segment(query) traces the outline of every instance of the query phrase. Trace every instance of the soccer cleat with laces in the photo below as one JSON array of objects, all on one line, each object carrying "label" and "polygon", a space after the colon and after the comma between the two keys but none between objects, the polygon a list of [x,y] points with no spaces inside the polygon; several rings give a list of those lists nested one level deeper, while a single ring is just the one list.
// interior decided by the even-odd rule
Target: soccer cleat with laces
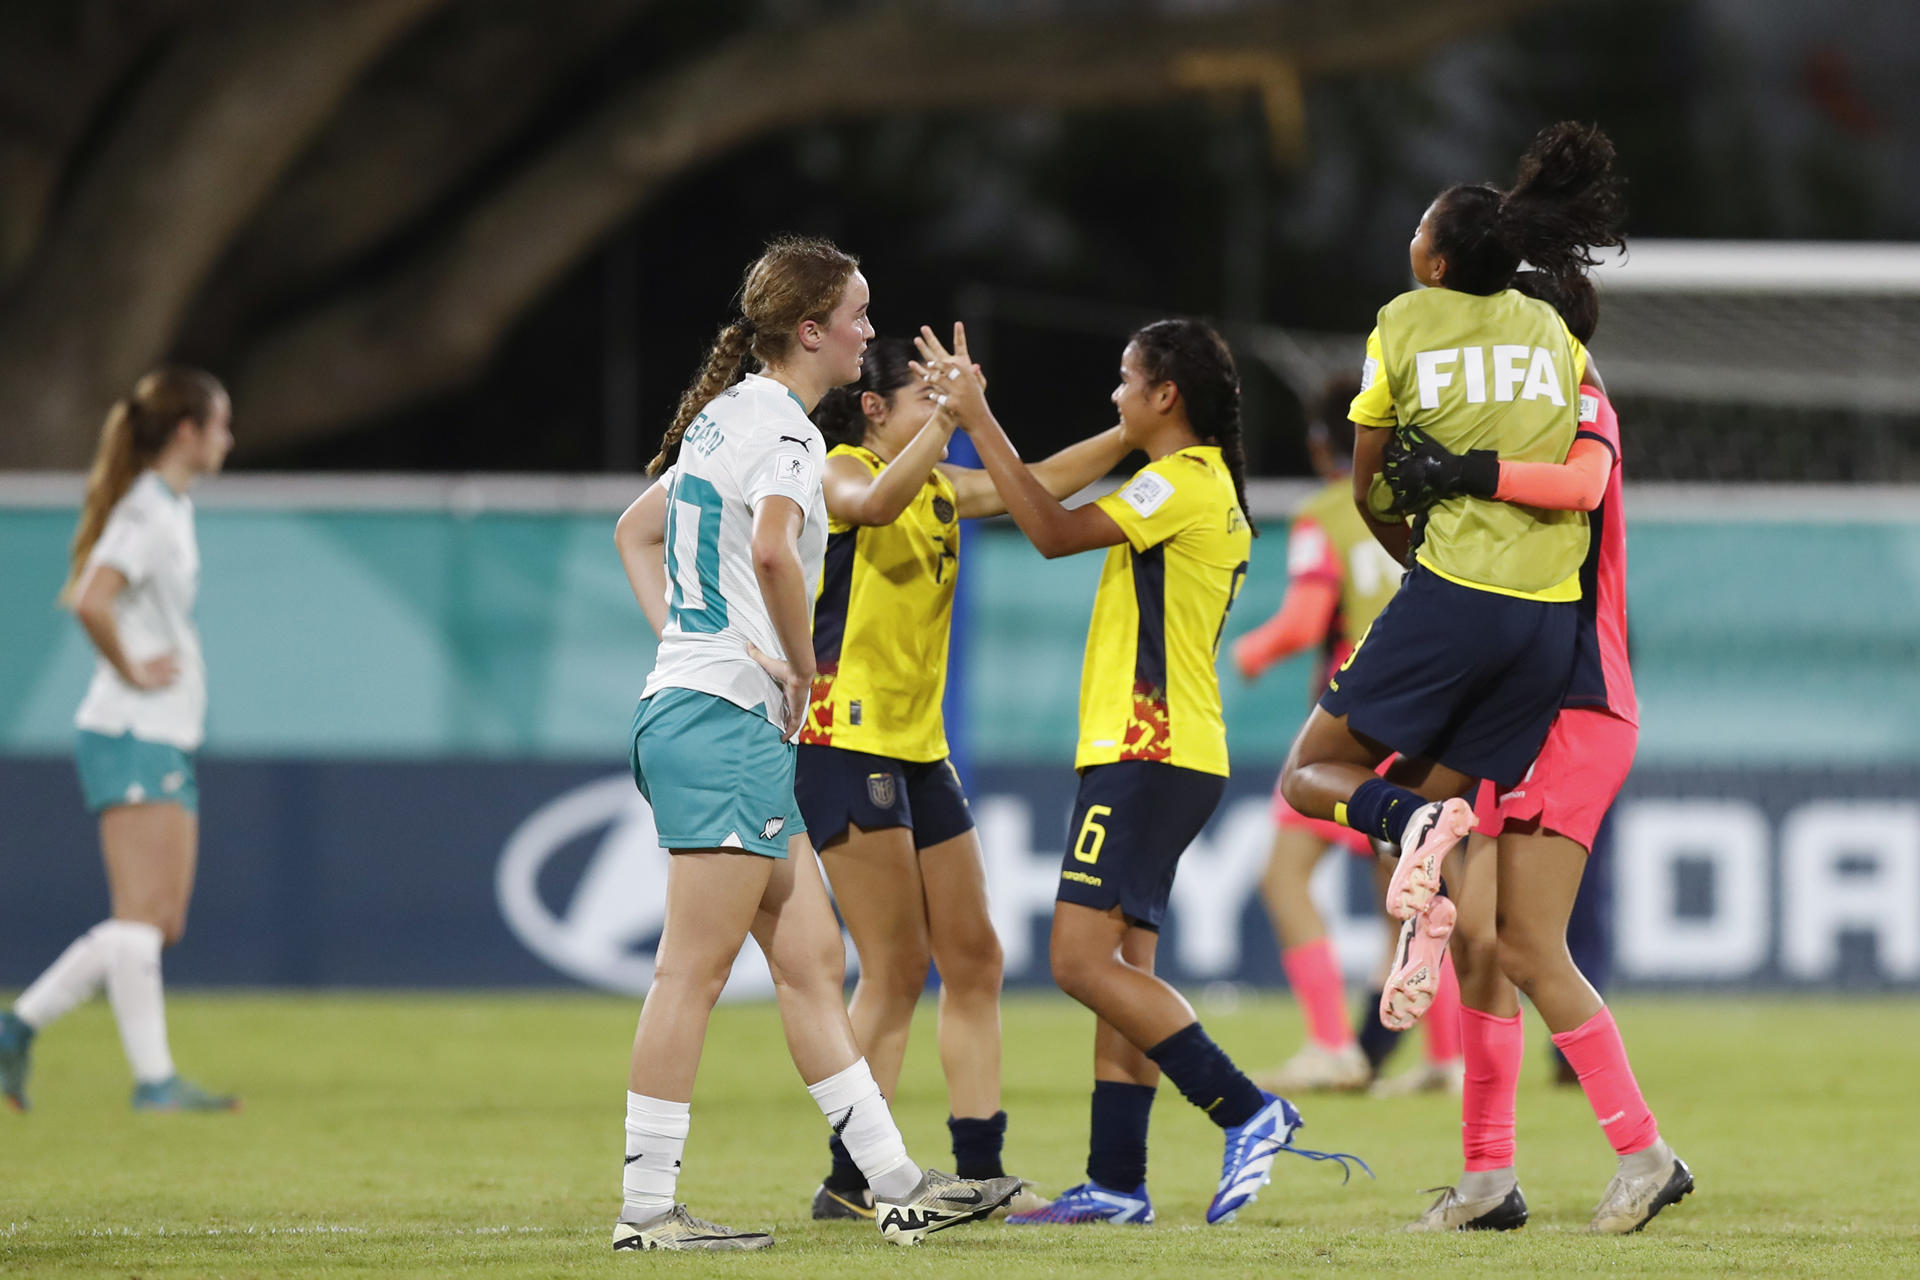
[{"label": "soccer cleat with laces", "polygon": [[1334,1160],[1342,1166],[1345,1181],[1351,1174],[1350,1160],[1373,1177],[1366,1163],[1351,1155],[1315,1151],[1292,1146],[1292,1136],[1304,1123],[1300,1114],[1289,1100],[1262,1092],[1266,1105],[1244,1124],[1226,1129],[1222,1175],[1206,1216],[1209,1224],[1231,1222],[1239,1210],[1256,1198],[1261,1187],[1270,1181],[1271,1167],[1278,1154],[1285,1153],[1316,1161]]},{"label": "soccer cleat with laces", "polygon": [[1404,825],[1399,842],[1401,853],[1388,888],[1385,908],[1394,918],[1404,920],[1423,912],[1441,885],[1441,869],[1445,856],[1475,828],[1473,808],[1463,799],[1453,798],[1431,802],[1417,809]]},{"label": "soccer cleat with laces", "polygon": [[26,1093],[26,1084],[30,1071],[30,1046],[35,1034],[34,1028],[10,1010],[0,1013],[0,1094],[12,1109],[23,1112],[29,1109],[30,1102]]},{"label": "soccer cleat with laces", "polygon": [[900,1201],[875,1196],[875,1221],[884,1238],[904,1246],[916,1245],[928,1234],[987,1217],[996,1209],[1013,1198],[1021,1190],[1021,1180],[1015,1176],[970,1181],[927,1168],[913,1191]]},{"label": "soccer cleat with laces", "polygon": [[1414,1233],[1491,1230],[1501,1231],[1521,1228],[1528,1222],[1529,1209],[1516,1181],[1503,1194],[1476,1199],[1464,1199],[1455,1187],[1436,1188],[1442,1194],[1421,1217],[1405,1227],[1405,1231]]},{"label": "soccer cleat with laces", "polygon": [[1154,1220],[1154,1212],[1144,1183],[1129,1192],[1118,1191],[1088,1181],[1064,1191],[1050,1203],[1039,1209],[1008,1215],[1007,1222],[1011,1225],[1113,1223],[1151,1224]]},{"label": "soccer cleat with laces", "polygon": [[1639,1231],[1666,1207],[1676,1204],[1694,1190],[1694,1178],[1689,1168],[1662,1139],[1649,1149],[1621,1157],[1618,1170],[1606,1189],[1589,1225],[1588,1232],[1606,1234],[1627,1234]]},{"label": "soccer cleat with laces", "polygon": [[774,1243],[771,1232],[740,1231],[691,1216],[684,1204],[675,1204],[666,1214],[647,1223],[638,1225],[622,1221],[615,1223],[612,1245],[614,1251],[739,1251],[765,1249]]},{"label": "soccer cleat with laces", "polygon": [[1262,1090],[1281,1095],[1310,1092],[1354,1091],[1365,1088],[1374,1074],[1358,1043],[1350,1043],[1336,1051],[1314,1042],[1309,1042],[1275,1070],[1255,1079]]},{"label": "soccer cleat with laces", "polygon": [[852,1191],[837,1189],[823,1183],[815,1192],[811,1205],[811,1218],[816,1221],[839,1220],[872,1221],[875,1215],[873,1194],[869,1188]]},{"label": "soccer cleat with laces", "polygon": [[231,1112],[240,1110],[241,1102],[237,1097],[212,1094],[177,1074],[163,1081],[137,1084],[132,1094],[131,1105],[136,1112]]},{"label": "soccer cleat with laces", "polygon": [[1437,896],[1430,898],[1425,909],[1404,921],[1394,955],[1394,969],[1384,983],[1377,1013],[1383,1026],[1394,1031],[1408,1031],[1429,1009],[1439,991],[1448,940],[1457,919],[1457,908],[1449,898]]}]

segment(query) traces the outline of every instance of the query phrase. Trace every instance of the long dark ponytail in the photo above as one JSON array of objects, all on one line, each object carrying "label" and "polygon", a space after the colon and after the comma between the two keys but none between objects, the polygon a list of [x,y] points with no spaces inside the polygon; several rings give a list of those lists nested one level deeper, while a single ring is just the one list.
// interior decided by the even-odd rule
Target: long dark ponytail
[{"label": "long dark ponytail", "polygon": [[861,377],[856,383],[830,389],[821,399],[811,416],[830,448],[843,444],[862,445],[869,424],[862,402],[864,393],[871,392],[885,400],[915,380],[909,362],[916,358],[917,351],[907,339],[887,337],[870,341],[863,355]]},{"label": "long dark ponytail", "polygon": [[1218,332],[1201,320],[1181,318],[1156,321],[1134,332],[1129,341],[1137,351],[1141,367],[1153,385],[1170,381],[1178,388],[1192,431],[1203,441],[1218,446],[1231,475],[1240,509],[1255,537],[1259,535],[1249,513],[1246,489],[1246,468],[1241,411],[1241,384],[1230,348]]},{"label": "long dark ponytail", "polygon": [[1563,121],[1539,132],[1523,155],[1515,183],[1507,192],[1487,184],[1463,184],[1448,188],[1437,198],[1428,219],[1433,250],[1445,261],[1444,287],[1466,293],[1491,295],[1509,287],[1522,260],[1538,271],[1557,276],[1576,274],[1595,264],[1595,248],[1623,244],[1624,201],[1619,177],[1614,173],[1615,148],[1600,127]]}]

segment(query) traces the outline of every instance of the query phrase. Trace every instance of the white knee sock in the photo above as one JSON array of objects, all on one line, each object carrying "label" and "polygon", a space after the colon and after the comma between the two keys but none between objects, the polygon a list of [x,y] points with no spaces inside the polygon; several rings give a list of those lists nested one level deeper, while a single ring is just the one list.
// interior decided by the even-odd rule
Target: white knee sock
[{"label": "white knee sock", "polygon": [[160,960],[165,937],[158,927],[143,922],[114,919],[99,927],[107,946],[106,988],[118,1025],[126,1055],[138,1083],[156,1083],[170,1078],[175,1071],[168,1045]]},{"label": "white knee sock", "polygon": [[622,1221],[643,1226],[671,1210],[675,1202],[676,1185],[690,1122],[690,1103],[660,1100],[628,1091],[627,1102]]},{"label": "white knee sock", "polygon": [[877,1198],[903,1200],[919,1182],[922,1171],[909,1157],[901,1135],[872,1076],[864,1056],[847,1068],[807,1088],[860,1170]]},{"label": "white knee sock", "polygon": [[92,997],[105,981],[109,948],[102,936],[113,922],[103,922],[74,940],[16,1001],[13,1012],[37,1031]]}]

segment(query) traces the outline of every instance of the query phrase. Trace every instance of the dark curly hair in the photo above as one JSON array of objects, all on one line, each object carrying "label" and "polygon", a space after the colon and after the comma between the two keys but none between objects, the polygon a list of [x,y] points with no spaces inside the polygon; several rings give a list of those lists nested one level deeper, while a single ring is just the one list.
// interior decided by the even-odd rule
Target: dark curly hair
[{"label": "dark curly hair", "polygon": [[1595,263],[1594,248],[1623,244],[1624,203],[1620,180],[1614,172],[1615,147],[1598,126],[1563,121],[1540,131],[1523,155],[1515,184],[1507,192],[1487,184],[1462,184],[1447,188],[1436,199],[1428,219],[1432,248],[1447,263],[1443,286],[1469,294],[1490,295],[1509,287],[1521,262],[1555,277],[1576,274]]},{"label": "dark curly hair", "polygon": [[1590,345],[1599,320],[1599,303],[1596,288],[1584,272],[1577,272],[1566,275],[1554,275],[1540,271],[1520,271],[1514,277],[1512,287],[1523,295],[1546,302],[1558,312],[1575,338],[1583,345]]},{"label": "dark curly hair", "polygon": [[1182,318],[1156,321],[1136,331],[1128,341],[1138,352],[1141,367],[1153,384],[1172,381],[1178,389],[1192,430],[1201,440],[1218,446],[1232,477],[1239,506],[1255,537],[1259,534],[1248,513],[1245,479],[1246,467],[1241,417],[1241,385],[1230,348],[1218,332],[1202,321]]}]

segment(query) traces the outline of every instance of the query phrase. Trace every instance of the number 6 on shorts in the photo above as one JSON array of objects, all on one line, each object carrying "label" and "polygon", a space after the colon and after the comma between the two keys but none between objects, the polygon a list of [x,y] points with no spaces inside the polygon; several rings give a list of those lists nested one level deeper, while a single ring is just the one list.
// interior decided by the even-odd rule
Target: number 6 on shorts
[{"label": "number 6 on shorts", "polygon": [[1097,862],[1107,835],[1105,828],[1099,819],[1112,814],[1111,806],[1091,805],[1087,810],[1080,830],[1076,837],[1073,855],[1079,861],[1091,864]]}]

